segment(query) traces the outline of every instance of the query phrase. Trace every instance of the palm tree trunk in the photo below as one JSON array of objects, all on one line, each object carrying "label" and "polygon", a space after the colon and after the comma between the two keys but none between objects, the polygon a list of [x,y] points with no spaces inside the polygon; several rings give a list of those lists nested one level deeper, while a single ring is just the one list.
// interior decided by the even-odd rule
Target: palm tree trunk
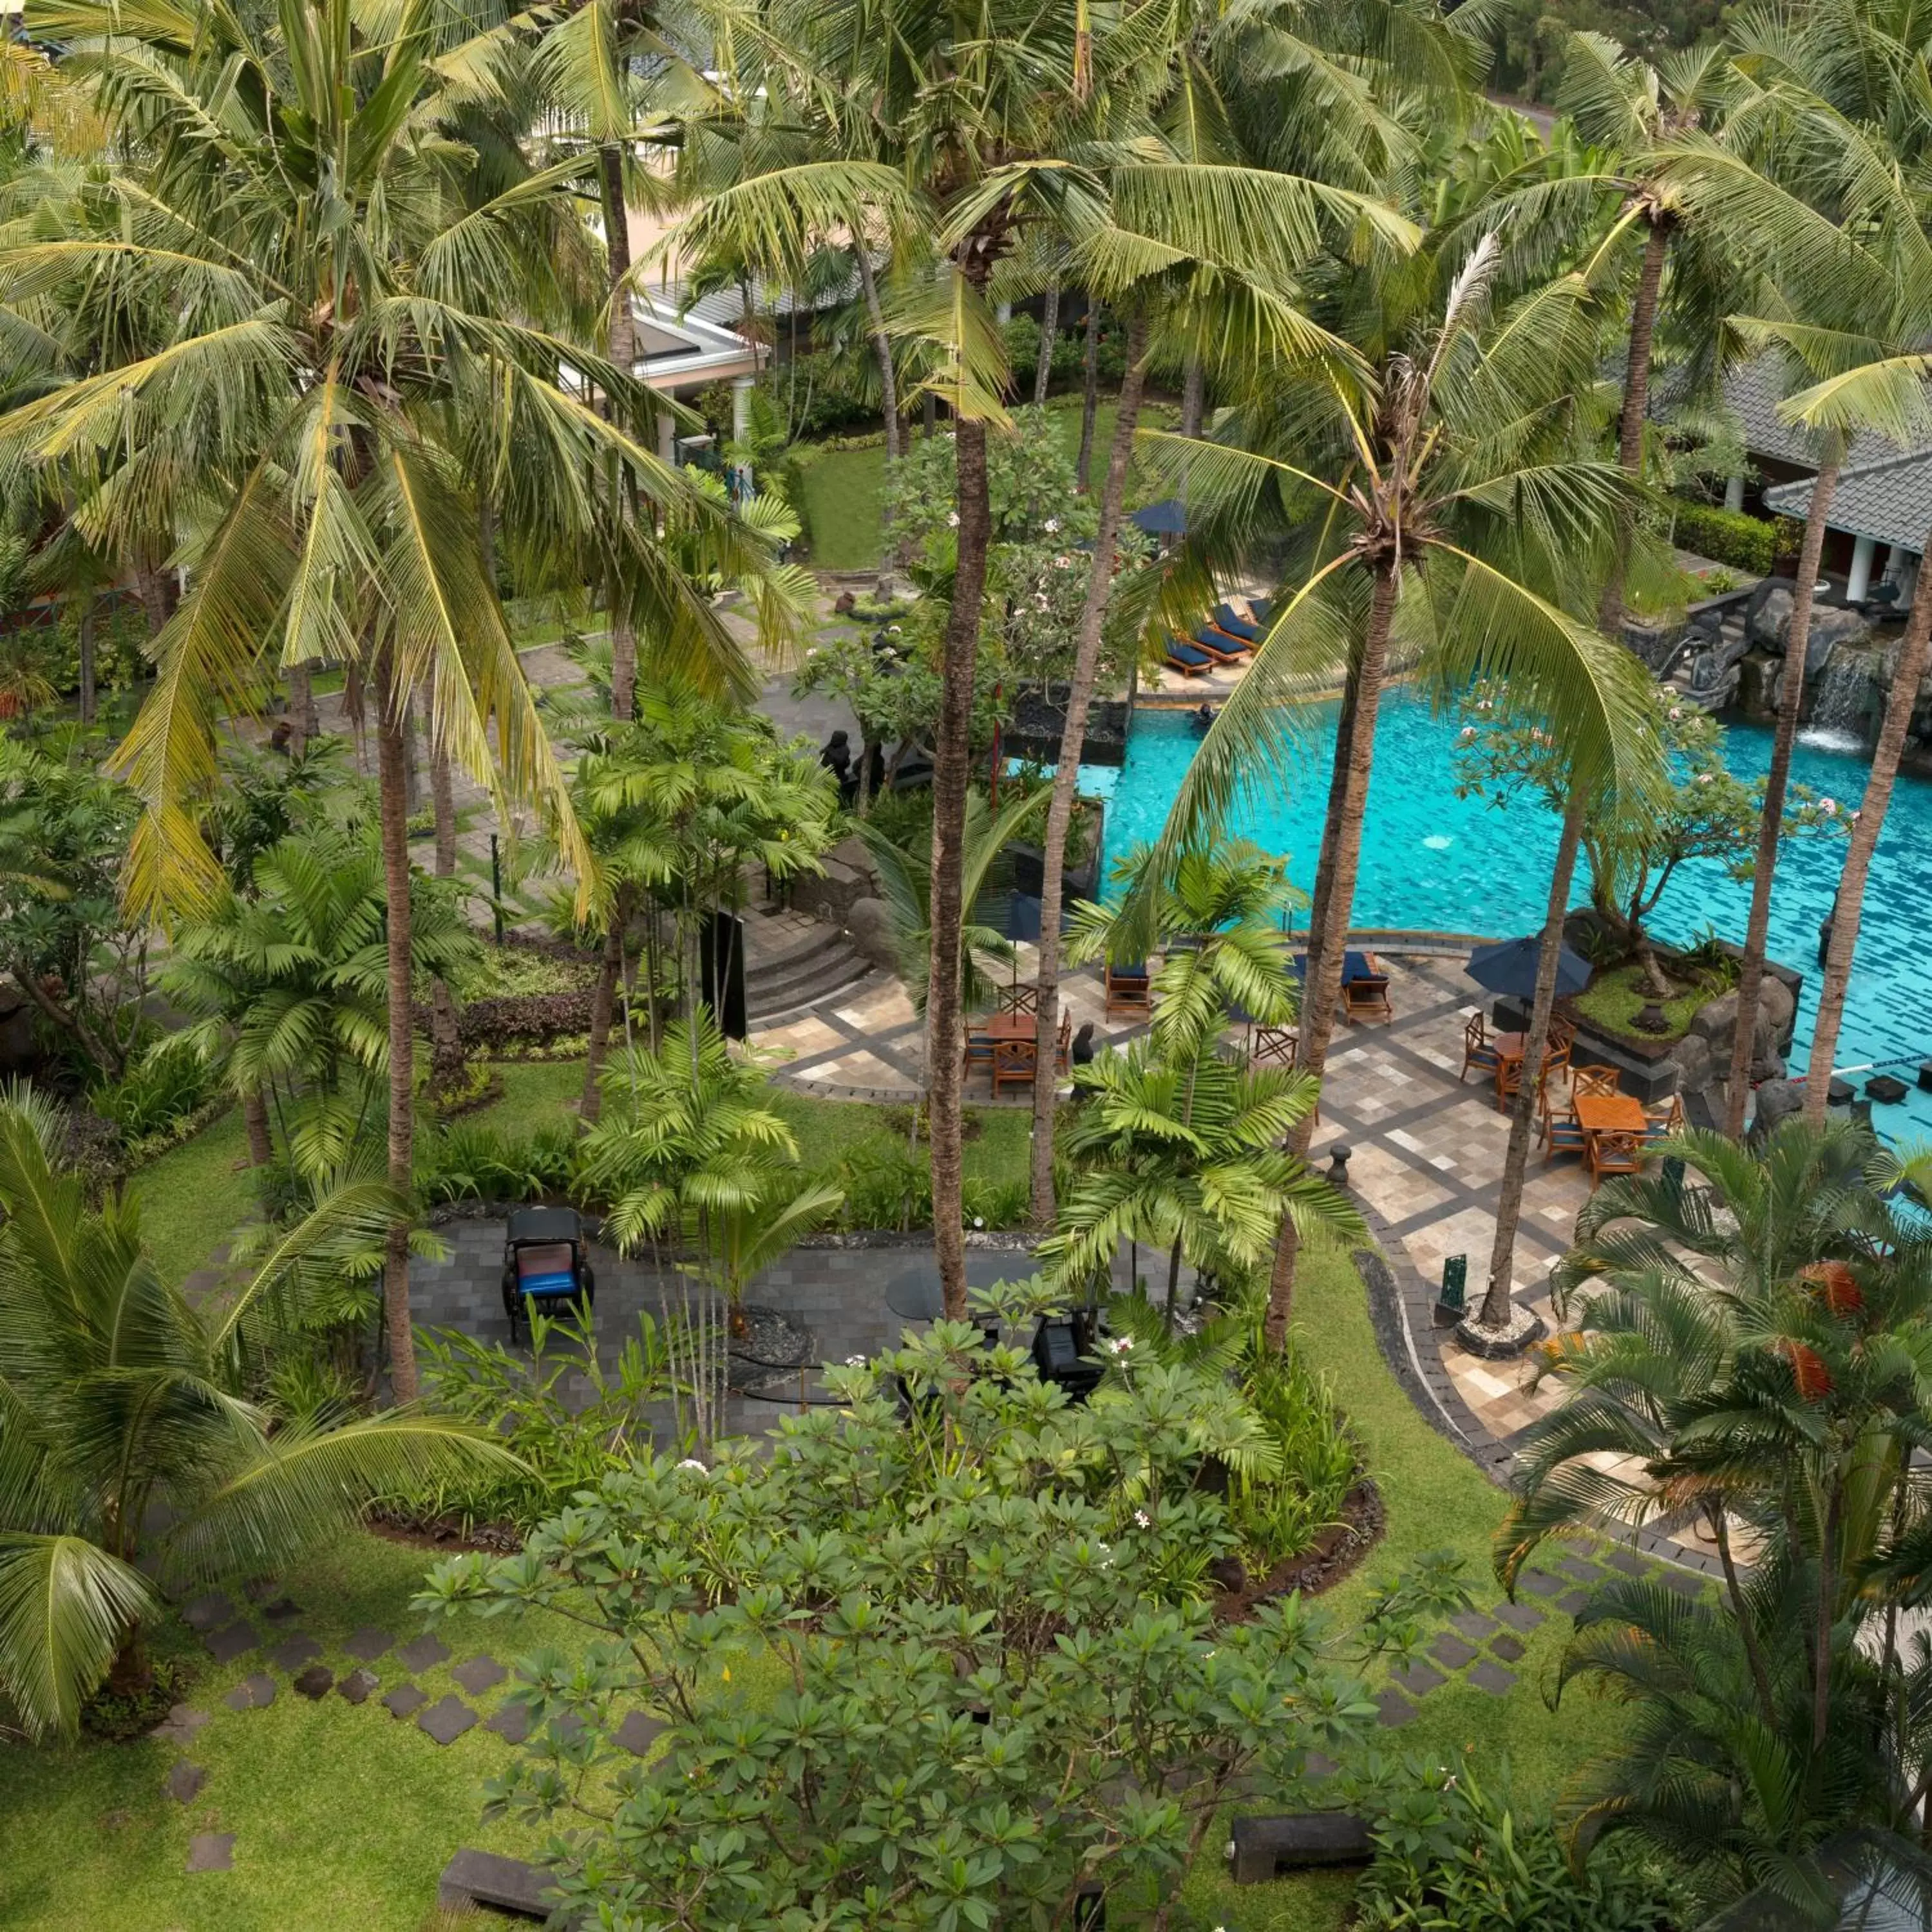
[{"label": "palm tree trunk", "polygon": [[[1627,473],[1636,476],[1641,471],[1642,430],[1646,418],[1653,343],[1660,286],[1672,224],[1669,217],[1660,213],[1652,216],[1634,308],[1619,428],[1619,464]],[[1600,604],[1599,627],[1612,638],[1621,634],[1624,584],[1634,511],[1620,509],[1618,537]]]},{"label": "palm tree trunk", "polygon": [[1564,816],[1538,956],[1538,973],[1523,1054],[1522,1082],[1514,1106],[1498,1202],[1487,1289],[1478,1318],[1479,1327],[1501,1334],[1509,1328],[1511,1318],[1511,1277],[1534,1120],[1561,959],[1564,925],[1588,802],[1580,789],[1574,794]]},{"label": "palm tree trunk", "polygon": [[[388,1178],[391,1189],[406,1200],[412,1192],[414,1071],[412,1010],[410,868],[405,792],[405,734],[406,694],[394,688],[394,660],[386,649],[378,664],[378,779],[387,921],[387,981],[388,1071]],[[385,1242],[384,1298],[393,1391],[399,1402],[415,1400],[418,1388],[410,1304],[410,1220],[406,1214],[390,1228]]]},{"label": "palm tree trunk", "polygon": [[580,1120],[586,1124],[595,1124],[601,1117],[601,1070],[612,1029],[616,986],[622,964],[623,935],[628,914],[626,899],[620,892],[612,907],[604,940],[598,977],[594,988],[584,1084],[580,1102]]},{"label": "palm tree trunk", "polygon": [[1033,399],[1035,406],[1044,405],[1050,384],[1052,354],[1058,336],[1060,287],[1056,282],[1047,291],[1044,301]]},{"label": "palm tree trunk", "polygon": [[901,452],[898,393],[891,346],[877,288],[874,273],[862,239],[855,241],[854,249],[873,349],[880,369],[886,463],[889,470],[898,460]]},{"label": "palm tree trunk", "polygon": [[79,718],[82,724],[94,722],[98,706],[95,635],[96,609],[94,598],[89,594],[85,599],[78,624]]},{"label": "palm tree trunk", "polygon": [[[1805,1083],[1804,1118],[1815,1126],[1824,1124],[1830,1076],[1842,1022],[1871,857],[1884,824],[1905,739],[1932,648],[1932,555],[1919,568],[1910,618],[1900,650],[1858,813],[1853,824],[1839,888]],[[1932,554],[1932,533],[1928,533],[1927,550]]]},{"label": "palm tree trunk", "polygon": [[1768,920],[1783,813],[1802,702],[1809,631],[1828,513],[1838,476],[1840,451],[1835,436],[1823,454],[1814,482],[1802,543],[1785,658],[1785,671],[1760,824],[1750,909],[1736,999],[1736,1031],[1726,1090],[1724,1132],[1735,1139],[1743,1135],[1759,1006],[1767,950]]},{"label": "palm tree trunk", "polygon": [[[1297,1066],[1319,1079],[1333,1031],[1360,857],[1360,840],[1389,636],[1399,589],[1398,567],[1391,559],[1377,562],[1369,615],[1354,678],[1354,698],[1346,736],[1338,734],[1336,774],[1331,784],[1330,808],[1318,871],[1326,869],[1330,877],[1319,925],[1311,922],[1298,1034]],[[1298,1262],[1299,1239],[1292,1216],[1284,1216],[1273,1260],[1264,1340],[1274,1351],[1284,1350]],[[1298,1159],[1306,1158],[1315,1123],[1312,1111],[1291,1134],[1290,1151]]]},{"label": "palm tree trunk", "polygon": [[1083,394],[1082,428],[1076,465],[1076,488],[1082,494],[1087,493],[1094,438],[1098,396],[1099,308],[1091,292],[1088,294],[1083,370]]},{"label": "palm tree trunk", "polygon": [[[634,335],[628,292],[621,287],[632,266],[623,175],[623,154],[620,144],[605,142],[599,148],[599,178],[610,282],[609,354],[611,362],[628,374],[634,359]],[[611,708],[613,717],[627,720],[634,716],[637,659],[635,635],[628,617],[614,596],[608,603],[612,653]]]},{"label": "palm tree trunk", "polygon": [[258,1090],[242,1095],[242,1106],[249,1150],[250,1165],[256,1167],[266,1166],[272,1160],[273,1150],[268,1110],[262,1094]]},{"label": "palm tree trunk", "polygon": [[[433,1084],[438,1095],[448,1096],[460,1090],[464,1076],[464,1059],[454,1000],[447,980],[439,974],[431,983],[431,1012]],[[447,748],[432,741],[428,745],[431,792],[435,830],[434,873],[439,878],[453,878],[458,864],[457,830],[451,771]]]},{"label": "palm tree trunk", "polygon": [[958,531],[952,600],[944,637],[941,705],[933,748],[933,814],[930,902],[931,940],[926,1047],[935,1246],[946,1317],[963,1320],[967,1311],[963,1233],[962,1094],[963,872],[973,699],[991,531],[985,423],[962,415],[955,419]]},{"label": "palm tree trunk", "polygon": [[1145,316],[1137,310],[1129,322],[1126,367],[1109,454],[1048,818],[1042,868],[1032,1154],[1031,1210],[1035,1226],[1048,1228],[1054,1220],[1053,1139],[1057,1094],[1054,1066],[1059,1016],[1060,928],[1066,844],[1070,835],[1087,722],[1097,672],[1105,616],[1112,584],[1115,549],[1145,374],[1142,367],[1148,331]]},{"label": "palm tree trunk", "polygon": [[291,726],[290,750],[292,757],[301,757],[318,734],[318,720],[314,693],[312,667],[307,661],[288,667],[289,714]]},{"label": "palm tree trunk", "polygon": [[1199,438],[1205,420],[1204,372],[1198,355],[1190,354],[1184,363],[1180,433],[1186,437]]}]

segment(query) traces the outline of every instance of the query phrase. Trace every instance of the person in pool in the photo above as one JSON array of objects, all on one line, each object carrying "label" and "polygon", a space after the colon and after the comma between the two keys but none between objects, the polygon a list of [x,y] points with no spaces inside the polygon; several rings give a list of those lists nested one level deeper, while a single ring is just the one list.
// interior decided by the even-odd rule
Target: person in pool
[{"label": "person in pool", "polygon": [[1191,714],[1192,721],[1198,730],[1205,732],[1212,724],[1216,715],[1214,707],[1210,704],[1204,702]]}]

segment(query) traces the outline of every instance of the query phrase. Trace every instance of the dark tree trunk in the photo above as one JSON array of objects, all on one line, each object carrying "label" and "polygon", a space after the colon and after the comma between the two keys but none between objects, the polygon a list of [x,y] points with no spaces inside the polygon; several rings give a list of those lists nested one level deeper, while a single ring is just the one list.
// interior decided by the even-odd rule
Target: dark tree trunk
[{"label": "dark tree trunk", "polygon": [[[387,976],[388,1069],[388,1177],[390,1186],[406,1201],[412,1195],[413,1139],[413,1039],[412,1024],[410,867],[405,793],[405,694],[393,689],[394,663],[386,650],[380,662],[377,736],[381,838],[387,911]],[[413,1400],[418,1388],[410,1304],[410,1220],[406,1212],[388,1231],[385,1250],[384,1298],[392,1387],[398,1401]]]},{"label": "dark tree trunk", "polygon": [[301,757],[318,734],[319,722],[314,694],[312,667],[305,662],[290,667],[287,672],[288,690],[288,714],[291,727],[290,750],[292,757]]},{"label": "dark tree trunk", "polygon": [[880,371],[886,460],[888,467],[896,462],[901,453],[898,392],[891,345],[868,254],[862,242],[856,242],[854,248],[873,349]]},{"label": "dark tree trunk", "polygon": [[954,423],[958,523],[952,605],[944,635],[941,708],[934,743],[933,818],[930,899],[931,941],[926,1043],[935,1248],[947,1318],[962,1320],[967,1312],[962,1204],[962,958],[964,833],[970,773],[971,715],[990,532],[986,424],[962,416]]},{"label": "dark tree trunk", "polygon": [[[447,981],[440,975],[432,982],[431,1000],[433,1083],[437,1094],[446,1096],[461,1090],[466,1064],[454,999]],[[450,764],[446,748],[431,741],[428,748],[435,831],[434,873],[439,878],[453,878],[458,860],[457,829]]]},{"label": "dark tree trunk", "polygon": [[1043,404],[1047,398],[1051,379],[1052,355],[1058,335],[1060,290],[1057,283],[1048,290],[1044,301],[1033,400],[1036,405]]},{"label": "dark tree trunk", "polygon": [[270,1164],[274,1155],[268,1109],[264,1096],[258,1090],[244,1094],[242,1104],[251,1166],[261,1167]]},{"label": "dark tree trunk", "polygon": [[1784,809],[1803,698],[1806,656],[1823,539],[1841,455],[1835,440],[1825,453],[1816,476],[1802,542],[1785,657],[1784,684],[1780,695],[1754,872],[1752,896],[1737,992],[1736,1032],[1726,1093],[1724,1131],[1734,1139],[1743,1136],[1768,940],[1768,920]]},{"label": "dark tree trunk", "polygon": [[1204,374],[1198,356],[1190,355],[1184,363],[1180,424],[1180,434],[1186,436],[1198,438],[1202,433],[1205,413]]},{"label": "dark tree trunk", "polygon": [[[1932,650],[1932,554],[1920,565],[1911,609],[1839,885],[1805,1084],[1804,1118],[1816,1126],[1824,1123],[1830,1076],[1842,1022],[1871,858],[1885,822],[1906,737]],[[1928,532],[1926,550],[1932,554],[1932,532]]]},{"label": "dark tree trunk", "polygon": [[[1631,476],[1640,476],[1642,438],[1658,300],[1672,225],[1670,218],[1660,212],[1651,218],[1634,308],[1619,426],[1619,464]],[[1621,510],[1617,541],[1600,604],[1600,628],[1612,639],[1621,634],[1628,553],[1634,526],[1634,509]]]},{"label": "dark tree trunk", "polygon": [[1065,849],[1070,832],[1086,724],[1094,688],[1134,436],[1142,396],[1148,326],[1138,312],[1129,322],[1126,370],[1103,489],[1045,838],[1038,977],[1036,1052],[1032,1152],[1031,1208],[1035,1226],[1051,1228],[1054,1217],[1053,1149],[1057,1084],[1052,1073],[1058,1041],[1060,912],[1064,892]]},{"label": "dark tree trunk", "polygon": [[165,567],[144,561],[135,566],[136,592],[142,603],[151,638],[158,635],[173,613],[178,599],[178,583],[173,572]]},{"label": "dark tree trunk", "polygon": [[612,908],[603,946],[598,976],[594,988],[584,1084],[580,1102],[580,1120],[586,1124],[594,1124],[601,1118],[601,1074],[613,1028],[616,988],[622,963],[624,932],[628,915],[626,902],[621,892]]},{"label": "dark tree trunk", "polygon": [[[634,360],[634,332],[628,291],[620,286],[632,268],[622,147],[616,142],[606,142],[599,150],[599,178],[610,278],[609,355],[611,362],[628,374]],[[612,655],[611,708],[613,717],[628,720],[634,716],[637,657],[635,633],[615,591],[608,600]]]},{"label": "dark tree trunk", "polygon": [[1098,352],[1100,322],[1098,306],[1090,292],[1087,300],[1083,372],[1083,394],[1082,427],[1076,464],[1076,487],[1082,494],[1087,493],[1094,438],[1098,398]]},{"label": "dark tree trunk", "polygon": [[1563,928],[1588,801],[1578,793],[1565,814],[1539,949],[1538,971],[1522,1058],[1521,1086],[1514,1106],[1498,1202],[1488,1286],[1478,1320],[1481,1327],[1502,1332],[1510,1322],[1514,1250],[1520,1224],[1528,1153],[1561,960]]},{"label": "dark tree trunk", "polygon": [[[1354,708],[1346,736],[1337,736],[1338,770],[1332,782],[1329,825],[1334,833],[1332,851],[1325,849],[1318,865],[1330,873],[1318,925],[1311,922],[1296,1062],[1300,1070],[1320,1078],[1333,1031],[1359,862],[1361,832],[1389,637],[1399,586],[1398,571],[1393,559],[1377,562],[1370,610],[1355,671]],[[1298,1264],[1299,1239],[1292,1216],[1284,1216],[1273,1260],[1264,1339],[1270,1349],[1283,1350]],[[1314,1126],[1312,1112],[1290,1136],[1290,1151],[1305,1160]]]}]

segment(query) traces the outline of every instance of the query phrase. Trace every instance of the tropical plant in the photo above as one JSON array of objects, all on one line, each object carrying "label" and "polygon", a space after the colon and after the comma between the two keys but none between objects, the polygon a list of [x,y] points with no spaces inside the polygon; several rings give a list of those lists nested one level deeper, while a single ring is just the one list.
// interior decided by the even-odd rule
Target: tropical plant
[{"label": "tropical plant", "polygon": [[[1242,1622],[1215,1624],[1200,1599],[1205,1562],[1229,1541],[1220,1504],[1198,1486],[1204,1462],[1224,1443],[1222,1390],[1213,1377],[1158,1366],[1109,1380],[1077,1412],[1016,1347],[987,1348],[976,1327],[945,1322],[869,1365],[826,1371],[844,1401],[797,1418],[770,1454],[730,1444],[710,1468],[644,1454],[498,1564],[468,1557],[439,1566],[418,1602],[434,1614],[566,1606],[608,1634],[593,1673],[548,1650],[529,1658],[518,1690],[542,1740],[508,1774],[501,1801],[514,1815],[567,1828],[552,1879],[572,1910],[598,1910],[633,1889],[707,1932],[744,1918],[869,1916],[885,1928],[1070,1922],[1082,1891],[1168,1913],[1237,1780],[1294,1789],[1316,1749],[1331,1751],[1369,1735],[1375,1708],[1351,1665],[1403,1642],[1463,1595],[1442,1558],[1372,1599],[1357,1629],[1335,1628],[1317,1610],[1270,1602]],[[622,1712],[639,1699],[668,1716],[669,1777],[605,1787]],[[770,1647],[784,1678],[775,1703],[721,1677],[749,1642]],[[641,1537],[660,1551],[658,1585],[640,1593],[628,1573]],[[729,1748],[742,1779],[688,1774]],[[879,1891],[882,1843],[894,1861],[890,1904]],[[728,1897],[714,1881],[723,1857],[734,1873]]]},{"label": "tropical plant", "polygon": [[104,1678],[123,1693],[138,1688],[148,1670],[143,1634],[163,1611],[162,1592],[277,1570],[350,1521],[376,1492],[441,1472],[507,1463],[504,1452],[464,1425],[401,1407],[375,1418],[322,1417],[298,1423],[278,1416],[260,1395],[277,1330],[319,1291],[340,1252],[380,1238],[404,1207],[380,1184],[341,1189],[279,1238],[262,1265],[231,1298],[195,1305],[158,1277],[140,1242],[138,1206],[131,1200],[89,1208],[80,1181],[58,1165],[61,1115],[30,1090],[14,1087],[0,1101],[0,1690],[34,1737],[73,1736],[85,1701]]},{"label": "tropical plant", "polygon": [[[0,421],[0,442],[76,502],[77,520],[113,553],[161,533],[189,584],[156,642],[157,684],[119,758],[143,808],[127,867],[136,910],[191,910],[219,884],[193,808],[213,779],[221,713],[255,709],[264,670],[333,658],[376,700],[389,958],[390,1184],[410,1184],[412,1076],[404,731],[412,703],[451,760],[488,788],[506,823],[512,797],[537,805],[574,867],[588,866],[563,780],[526,687],[500,602],[486,537],[536,561],[610,557],[633,622],[648,626],[668,662],[742,678],[740,651],[704,598],[668,561],[664,538],[697,530],[728,574],[755,568],[758,545],[650,450],[658,405],[629,373],[563,335],[582,314],[595,268],[568,189],[596,166],[594,154],[532,168],[503,91],[478,64],[503,36],[424,1],[370,33],[345,1],[191,23],[65,0],[44,22],[108,122],[117,164],[95,191],[57,206],[0,250],[0,298],[31,307],[91,273],[110,279],[166,328],[136,358],[104,368],[74,362],[58,383]],[[404,1232],[393,1233],[386,1293],[395,1384],[406,1396],[415,1389]],[[604,414],[586,406],[585,384],[604,392]]]},{"label": "tropical plant", "polygon": [[[1563,1673],[1612,1685],[1637,1706],[1634,1732],[1580,1772],[1568,1801],[1580,1842],[1627,1830],[1696,1868],[1718,1901],[1760,1886],[1793,1915],[1826,1910],[1846,1834],[1916,1832],[1932,1756],[1920,1720],[1932,1655],[1900,1627],[1925,1573],[1926,1498],[1912,1464],[1922,1445],[1932,1325],[1932,1248],[1894,1216],[1865,1173],[1875,1152],[1868,1136],[1846,1124],[1820,1130],[1797,1119],[1780,1124],[1759,1155],[1716,1132],[1689,1132],[1676,1144],[1686,1184],[1655,1175],[1608,1183],[1587,1204],[1556,1286],[1580,1297],[1578,1329],[1546,1355],[1566,1399],[1525,1432],[1516,1501],[1496,1539],[1498,1572],[1508,1585],[1541,1540],[1605,1518],[1635,1525],[1689,1506],[1721,1560],[1722,1605],[1694,1604],[1649,1580],[1612,1584],[1581,1616]],[[1752,1547],[1748,1573],[1738,1563],[1738,1540]]]}]

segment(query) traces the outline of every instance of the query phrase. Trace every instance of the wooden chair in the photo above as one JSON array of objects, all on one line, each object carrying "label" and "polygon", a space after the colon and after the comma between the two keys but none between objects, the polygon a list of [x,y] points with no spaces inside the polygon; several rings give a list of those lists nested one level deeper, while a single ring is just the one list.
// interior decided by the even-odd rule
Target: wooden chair
[{"label": "wooden chair", "polygon": [[1543,1125],[1544,1157],[1546,1161],[1558,1153],[1583,1154],[1588,1152],[1588,1137],[1573,1112],[1560,1117],[1546,1109]]},{"label": "wooden chair", "polygon": [[992,1068],[993,1093],[996,1100],[1004,1088],[1010,1085],[1032,1088],[1036,1069],[1036,1050],[1032,1041],[998,1041],[994,1043]]},{"label": "wooden chair", "polygon": [[1392,1022],[1393,1013],[1389,997],[1389,980],[1386,975],[1370,974],[1345,982],[1342,987],[1344,1017],[1351,1022],[1359,1018],[1378,1018]]},{"label": "wooden chair", "polygon": [[1566,1060],[1574,1044],[1577,1029],[1574,1022],[1553,1015],[1550,1022],[1549,1038],[1552,1048],[1560,1046],[1565,1054]]},{"label": "wooden chair", "polygon": [[1494,1078],[1498,1069],[1499,1057],[1488,1039],[1484,1016],[1479,1010],[1468,1020],[1465,1030],[1465,1054],[1460,1080],[1465,1082],[1472,1067],[1479,1068],[1487,1076]]},{"label": "wooden chair", "polygon": [[1571,1083],[1573,1099],[1590,1096],[1613,1097],[1619,1092],[1619,1074],[1616,1067],[1599,1064],[1576,1067],[1572,1072]]},{"label": "wooden chair", "polygon": [[1647,1124],[1643,1139],[1647,1149],[1682,1132],[1685,1123],[1681,1095],[1672,1095],[1667,1103],[1644,1109]]},{"label": "wooden chair", "polygon": [[1496,1103],[1499,1111],[1508,1112],[1522,1088],[1523,1064],[1521,1058],[1497,1060],[1494,1078]]},{"label": "wooden chair", "polygon": [[1118,964],[1108,961],[1102,968],[1106,1016],[1111,1018],[1120,1013],[1145,1016],[1151,1012],[1150,981],[1144,961]]},{"label": "wooden chair", "polygon": [[1588,1137],[1585,1156],[1591,1173],[1592,1192],[1606,1174],[1636,1174],[1641,1171],[1646,1157],[1642,1136],[1632,1133],[1599,1133]]},{"label": "wooden chair", "polygon": [[994,1042],[988,1034],[973,1033],[969,1028],[965,1042],[962,1062],[962,1078],[970,1078],[976,1070],[991,1073],[994,1060]]},{"label": "wooden chair", "polygon": [[1298,1034],[1294,1028],[1285,1026],[1257,1026],[1252,1033],[1249,1062],[1252,1067],[1275,1064],[1292,1067],[1298,1048]]},{"label": "wooden chair", "polygon": [[1038,987],[1033,982],[1012,982],[997,990],[994,1010],[999,1013],[1036,1015],[1038,1010]]},{"label": "wooden chair", "polygon": [[1548,1088],[1552,1076],[1560,1076],[1566,1082],[1570,1078],[1574,1036],[1558,1042],[1552,1033],[1552,1040],[1545,1053],[1539,1082],[1539,1102],[1546,1115],[1549,1111]]},{"label": "wooden chair", "polygon": [[1054,1061],[1056,1074],[1066,1074],[1070,1071],[1070,1052],[1072,1035],[1072,1023],[1070,1010],[1062,1012],[1056,1043]]}]

